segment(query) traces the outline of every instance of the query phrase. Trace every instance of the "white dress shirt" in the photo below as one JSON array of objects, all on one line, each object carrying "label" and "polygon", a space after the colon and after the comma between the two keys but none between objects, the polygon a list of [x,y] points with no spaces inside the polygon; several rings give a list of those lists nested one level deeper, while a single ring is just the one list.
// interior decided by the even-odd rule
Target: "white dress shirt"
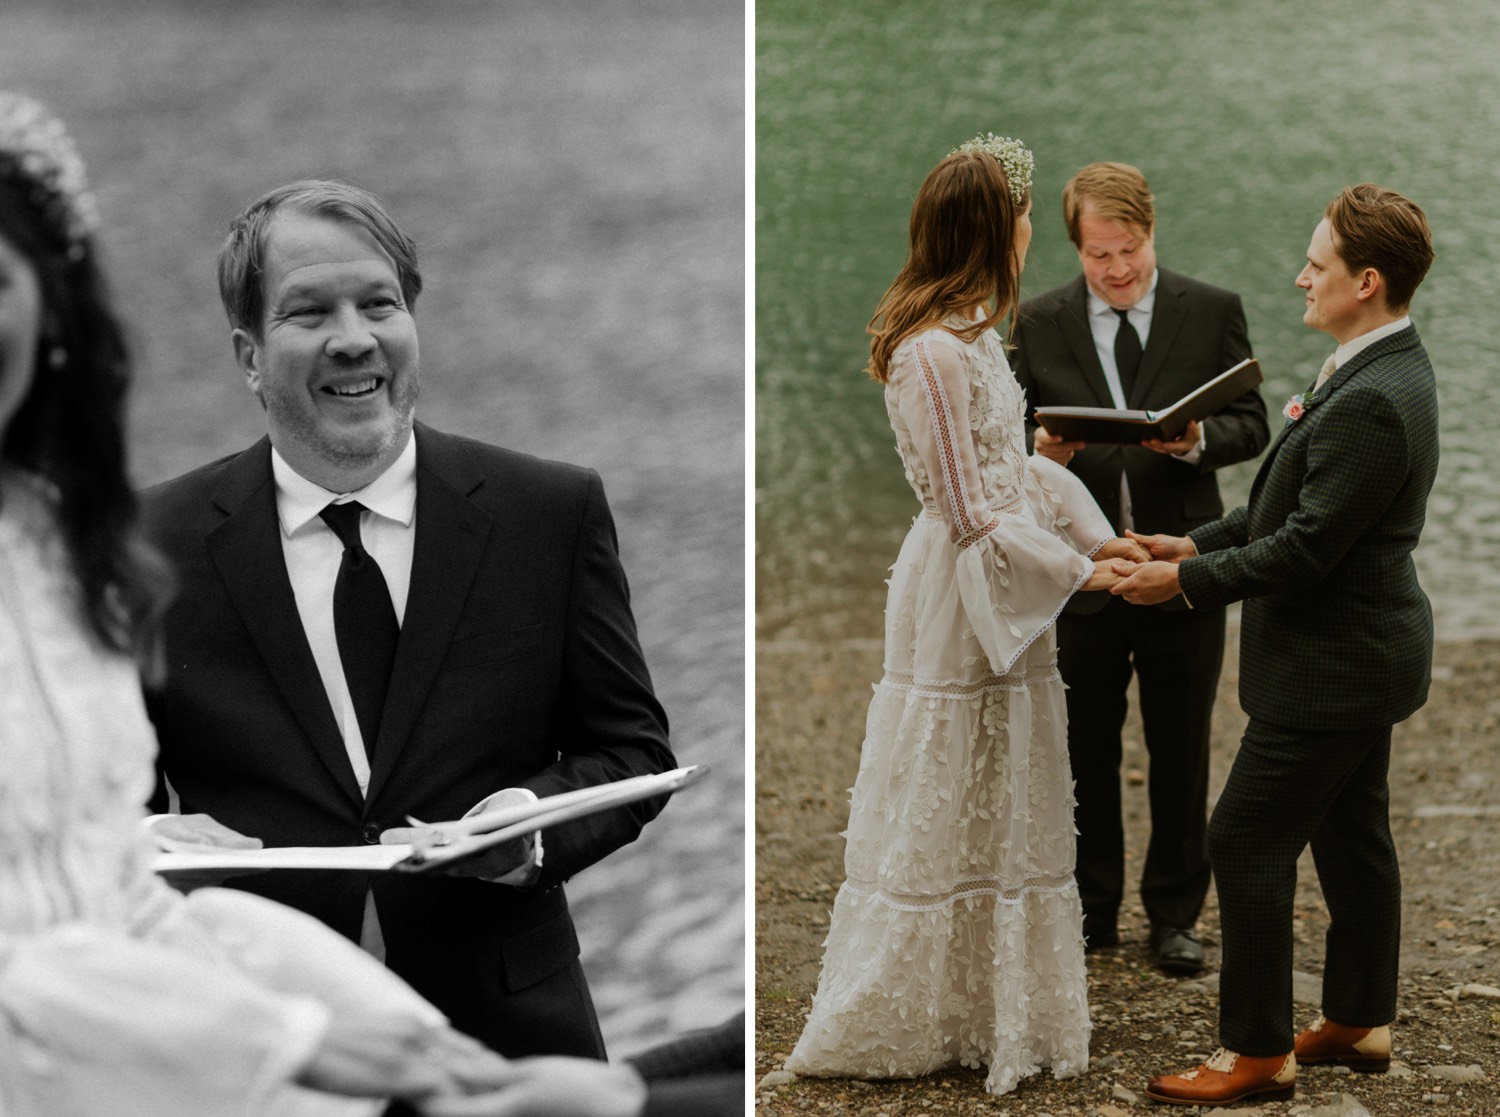
[{"label": "white dress shirt", "polygon": [[318,514],[329,504],[358,500],[366,509],[359,518],[362,544],[382,570],[399,625],[404,618],[415,542],[416,440],[410,437],[404,450],[387,471],[355,494],[334,494],[297,474],[273,446],[272,465],[284,557],[302,625],[344,740],[346,752],[362,794],[367,791],[370,774],[368,758],[341,663],[334,624],[333,605],[334,590],[344,545]]},{"label": "white dress shirt", "polygon": [[[1124,410],[1129,406],[1120,381],[1114,348],[1121,321],[1117,311],[1089,289],[1087,295],[1089,325],[1113,405]],[[1126,315],[1139,337],[1143,353],[1149,338],[1159,277],[1158,269],[1153,276],[1148,290],[1136,304],[1127,310]],[[1120,492],[1120,519],[1122,531],[1134,528],[1133,513],[1126,475],[1122,469]],[[1196,464],[1206,447],[1206,438],[1201,423],[1199,443],[1184,454],[1172,455],[1187,464]]]}]

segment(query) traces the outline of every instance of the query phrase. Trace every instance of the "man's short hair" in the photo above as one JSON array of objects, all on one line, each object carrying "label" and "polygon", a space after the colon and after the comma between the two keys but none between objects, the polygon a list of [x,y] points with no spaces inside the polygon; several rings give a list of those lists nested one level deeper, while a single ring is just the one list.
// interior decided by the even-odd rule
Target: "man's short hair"
[{"label": "man's short hair", "polygon": [[277,213],[290,212],[350,223],[366,231],[393,260],[408,311],[413,311],[422,287],[415,242],[395,224],[378,198],[364,189],[337,180],[302,180],[274,188],[253,202],[233,220],[218,259],[218,280],[221,299],[232,328],[243,329],[258,340],[262,337],[265,310],[264,257],[268,229]]},{"label": "man's short hair", "polygon": [[1082,248],[1081,217],[1084,203],[1089,202],[1096,216],[1151,232],[1155,223],[1154,197],[1142,172],[1133,165],[1115,162],[1097,162],[1081,168],[1065,185],[1063,193],[1063,214],[1070,238],[1076,248]]},{"label": "man's short hair", "polygon": [[1384,281],[1386,306],[1391,312],[1405,312],[1434,259],[1431,232],[1425,213],[1416,203],[1394,191],[1369,182],[1345,188],[1324,210],[1330,224],[1334,248],[1352,275],[1372,267]]}]

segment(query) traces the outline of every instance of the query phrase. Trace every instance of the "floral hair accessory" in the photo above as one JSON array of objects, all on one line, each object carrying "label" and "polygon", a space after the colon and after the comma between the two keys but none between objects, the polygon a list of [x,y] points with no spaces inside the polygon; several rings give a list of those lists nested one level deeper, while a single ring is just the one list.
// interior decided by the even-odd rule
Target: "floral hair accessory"
[{"label": "floral hair accessory", "polygon": [[962,144],[949,154],[964,152],[978,152],[991,155],[1000,162],[1005,171],[1012,198],[1017,205],[1021,205],[1031,188],[1035,166],[1034,156],[1021,141],[988,132]]},{"label": "floral hair accessory", "polygon": [[1282,413],[1289,423],[1293,423],[1300,419],[1305,411],[1305,396],[1302,392],[1292,396],[1282,409]]},{"label": "floral hair accessory", "polygon": [[50,114],[39,102],[23,94],[0,91],[0,178],[19,186],[52,228],[54,234],[66,244],[71,258],[81,256],[85,240],[98,228],[98,215],[93,197],[88,190],[84,164],[60,120]]}]

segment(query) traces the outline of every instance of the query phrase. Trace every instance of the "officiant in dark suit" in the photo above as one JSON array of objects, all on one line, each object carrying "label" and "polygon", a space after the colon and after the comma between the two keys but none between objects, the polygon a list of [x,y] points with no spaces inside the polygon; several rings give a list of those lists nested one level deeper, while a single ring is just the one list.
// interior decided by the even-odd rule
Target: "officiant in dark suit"
[{"label": "officiant in dark suit", "polygon": [[[180,800],[180,814],[156,821],[162,833],[228,845],[344,846],[406,836],[406,819],[451,820],[486,804],[548,795],[674,767],[665,724],[639,646],[610,513],[597,474],[439,432],[414,421],[419,372],[414,306],[422,285],[413,244],[370,193],[338,182],[309,181],[271,190],[236,219],[220,257],[220,285],[237,362],[266,413],[268,434],[254,445],[149,491],[143,500],[148,529],[175,566],[180,593],[165,623],[167,682],[149,698],[160,741],[160,769]],[[633,839],[663,805],[659,798],[550,828],[438,877],[276,870],[230,882],[309,912],[377,954],[461,1028],[505,1054],[605,1054],[562,882]],[[160,784],[155,808],[165,810],[168,790]]]},{"label": "officiant in dark suit", "polygon": [[[1122,163],[1094,163],[1080,170],[1065,186],[1062,212],[1083,273],[1072,281],[1022,304],[1016,321],[1014,370],[1026,394],[1034,451],[1068,467],[1083,481],[1117,532],[1184,533],[1223,514],[1215,470],[1260,454],[1269,438],[1263,402],[1253,389],[1171,442],[1155,440],[1136,445],[1065,443],[1034,424],[1033,412],[1044,405],[1163,409],[1252,354],[1239,296],[1156,266],[1154,198],[1140,170]],[[1105,594],[1075,594],[1058,620],[1059,669],[1067,685],[1069,755],[1076,784],[1077,875],[1090,951],[1118,942],[1117,917],[1125,886],[1120,769],[1128,684],[1136,676],[1149,765],[1150,837],[1140,881],[1140,895],[1151,926],[1150,950],[1155,964],[1168,972],[1194,973],[1204,964],[1195,926],[1211,879],[1205,844],[1210,720],[1222,659],[1226,620],[1222,608],[1189,611],[1178,601],[1143,611]]]},{"label": "officiant in dark suit", "polygon": [[[1430,228],[1421,208],[1394,191],[1364,184],[1342,191],[1313,232],[1298,285],[1306,292],[1303,321],[1338,342],[1315,381],[1286,405],[1284,428],[1259,469],[1246,506],[1183,537],[1155,536],[1143,540],[1158,560],[1141,565],[1112,592],[1145,605],[1181,594],[1196,611],[1243,599],[1239,695],[1249,723],[1209,827],[1209,848],[1217,883],[1223,935],[1219,1053],[1194,1071],[1152,1079],[1149,1095],[1181,1104],[1225,1105],[1248,1097],[1290,1098],[1298,1062],[1380,1071],[1389,1067],[1396,1000],[1401,915],[1399,870],[1388,818],[1388,772],[1392,727],[1424,704],[1431,678],[1432,614],[1413,562],[1438,464],[1438,412],[1432,364],[1406,312],[1433,259]],[[1309,842],[1329,913],[1321,1017],[1294,1039],[1292,1019],[1293,908],[1299,855]]]}]

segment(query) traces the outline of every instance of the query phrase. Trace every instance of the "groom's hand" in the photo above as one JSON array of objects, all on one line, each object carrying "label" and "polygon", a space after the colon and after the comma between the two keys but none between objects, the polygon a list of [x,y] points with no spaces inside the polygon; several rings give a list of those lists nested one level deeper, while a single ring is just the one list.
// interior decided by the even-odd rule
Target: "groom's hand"
[{"label": "groom's hand", "polygon": [[1131,539],[1142,545],[1152,559],[1175,563],[1187,558],[1196,557],[1198,553],[1196,546],[1190,538],[1160,534],[1154,535],[1143,535],[1127,530],[1126,535]]},{"label": "groom's hand", "polygon": [[1131,604],[1144,605],[1154,605],[1171,599],[1181,592],[1178,575],[1178,567],[1174,562],[1152,561],[1134,567],[1130,573],[1109,589],[1112,594],[1123,597]]}]

